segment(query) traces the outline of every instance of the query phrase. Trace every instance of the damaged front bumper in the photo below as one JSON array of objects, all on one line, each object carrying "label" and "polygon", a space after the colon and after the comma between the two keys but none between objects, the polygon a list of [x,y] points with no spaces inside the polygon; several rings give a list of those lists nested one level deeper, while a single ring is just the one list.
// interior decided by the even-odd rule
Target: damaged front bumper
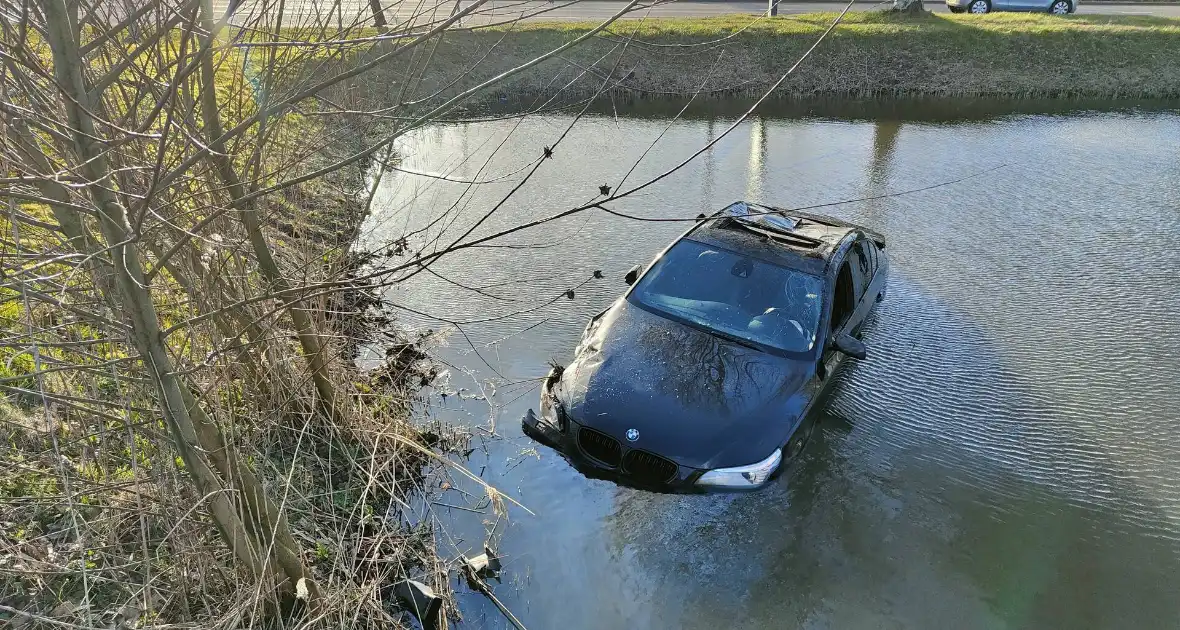
[{"label": "damaged front bumper", "polygon": [[705,493],[712,488],[697,486],[696,482],[705,471],[685,466],[679,466],[675,475],[669,481],[651,482],[627,473],[621,466],[609,466],[584,454],[577,444],[576,436],[582,427],[579,423],[566,419],[567,426],[565,432],[540,417],[530,408],[522,418],[522,431],[530,438],[562,455],[573,468],[589,478],[611,481],[619,485],[658,493],[685,494]]},{"label": "damaged front bumper", "polygon": [[[589,478],[607,480],[619,485],[653,492],[675,494],[737,493],[760,490],[783,473],[781,450],[777,449],[765,460],[745,467],[706,470],[680,465],[670,479],[654,482],[628,472],[625,465],[612,466],[587,455],[579,447],[575,437],[582,428],[580,424],[567,418],[565,430],[548,422],[529,409],[522,419],[522,430],[530,438],[562,455],[573,468]],[[620,453],[619,462],[626,461],[625,457],[631,450]]]},{"label": "damaged front bumper", "polygon": [[522,429],[525,435],[545,446],[564,454],[563,439],[564,437],[560,429],[540,420],[530,407],[522,419]]},{"label": "damaged front bumper", "polygon": [[[563,368],[555,365],[542,383],[540,416],[530,408],[522,418],[522,429],[526,436],[562,455],[573,468],[589,478],[607,480],[620,485],[660,493],[693,494],[722,492],[727,493],[758,490],[777,477],[782,471],[781,451],[777,450],[762,462],[736,468],[702,469],[681,465],[666,457],[639,449],[629,448],[625,443],[592,427],[584,427],[566,413],[553,390],[561,381]],[[590,434],[591,443],[597,442],[600,448],[604,439],[613,443],[613,450],[606,456],[594,451],[586,452],[578,442],[585,431]],[[650,463],[654,460],[660,462],[660,472],[655,478],[645,472],[644,462]],[[612,461],[604,461],[600,455]]]}]

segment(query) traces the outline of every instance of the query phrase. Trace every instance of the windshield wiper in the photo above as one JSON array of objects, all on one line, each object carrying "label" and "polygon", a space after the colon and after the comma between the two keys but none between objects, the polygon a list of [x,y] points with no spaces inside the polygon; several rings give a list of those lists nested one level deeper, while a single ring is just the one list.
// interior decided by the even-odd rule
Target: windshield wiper
[{"label": "windshield wiper", "polygon": [[772,224],[744,219],[740,217],[731,217],[736,224],[741,227],[748,230],[771,238],[775,238],[783,240],[792,240],[813,247],[821,245],[822,240],[792,232],[788,230],[777,227]]},{"label": "windshield wiper", "polygon": [[721,338],[744,347],[762,352],[766,351],[765,349],[750,341],[734,335],[714,330],[712,332]]}]

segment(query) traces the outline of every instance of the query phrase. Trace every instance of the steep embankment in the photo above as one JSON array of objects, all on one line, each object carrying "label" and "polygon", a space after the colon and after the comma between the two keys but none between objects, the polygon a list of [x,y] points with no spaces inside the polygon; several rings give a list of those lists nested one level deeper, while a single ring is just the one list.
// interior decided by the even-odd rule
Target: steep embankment
[{"label": "steep embankment", "polygon": [[[775,94],[780,97],[829,96],[950,96],[1121,98],[1180,98],[1180,20],[1134,16],[1057,16],[1025,14],[900,16],[879,12],[851,14]],[[761,20],[748,15],[709,18],[632,20],[618,23],[585,43],[529,69],[480,96],[482,101],[556,96],[562,101],[589,97],[607,85],[616,94],[636,98],[689,94],[699,91],[715,94],[755,94],[763,92],[795,62],[833,20],[833,14],[809,14]],[[528,23],[452,34],[438,48],[423,85],[452,95],[560,46],[594,27],[588,23]]]}]

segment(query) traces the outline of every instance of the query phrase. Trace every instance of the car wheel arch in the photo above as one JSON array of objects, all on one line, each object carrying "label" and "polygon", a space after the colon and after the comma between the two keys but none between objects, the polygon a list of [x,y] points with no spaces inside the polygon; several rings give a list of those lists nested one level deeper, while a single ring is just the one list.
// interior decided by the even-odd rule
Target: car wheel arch
[{"label": "car wheel arch", "polygon": [[799,458],[799,457],[812,439],[817,423],[816,419],[809,414],[805,414],[803,418],[793,431],[782,448],[782,455],[784,464],[791,462]]}]

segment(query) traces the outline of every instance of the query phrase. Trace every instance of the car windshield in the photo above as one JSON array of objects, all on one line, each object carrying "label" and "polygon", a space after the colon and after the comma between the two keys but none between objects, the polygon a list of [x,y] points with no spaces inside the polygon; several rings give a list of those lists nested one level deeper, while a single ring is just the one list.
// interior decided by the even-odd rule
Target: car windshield
[{"label": "car windshield", "polygon": [[822,280],[815,276],[689,240],[682,240],[673,246],[644,276],[631,293],[628,299],[649,309],[737,339],[788,352],[808,352],[814,348],[821,308]]}]

